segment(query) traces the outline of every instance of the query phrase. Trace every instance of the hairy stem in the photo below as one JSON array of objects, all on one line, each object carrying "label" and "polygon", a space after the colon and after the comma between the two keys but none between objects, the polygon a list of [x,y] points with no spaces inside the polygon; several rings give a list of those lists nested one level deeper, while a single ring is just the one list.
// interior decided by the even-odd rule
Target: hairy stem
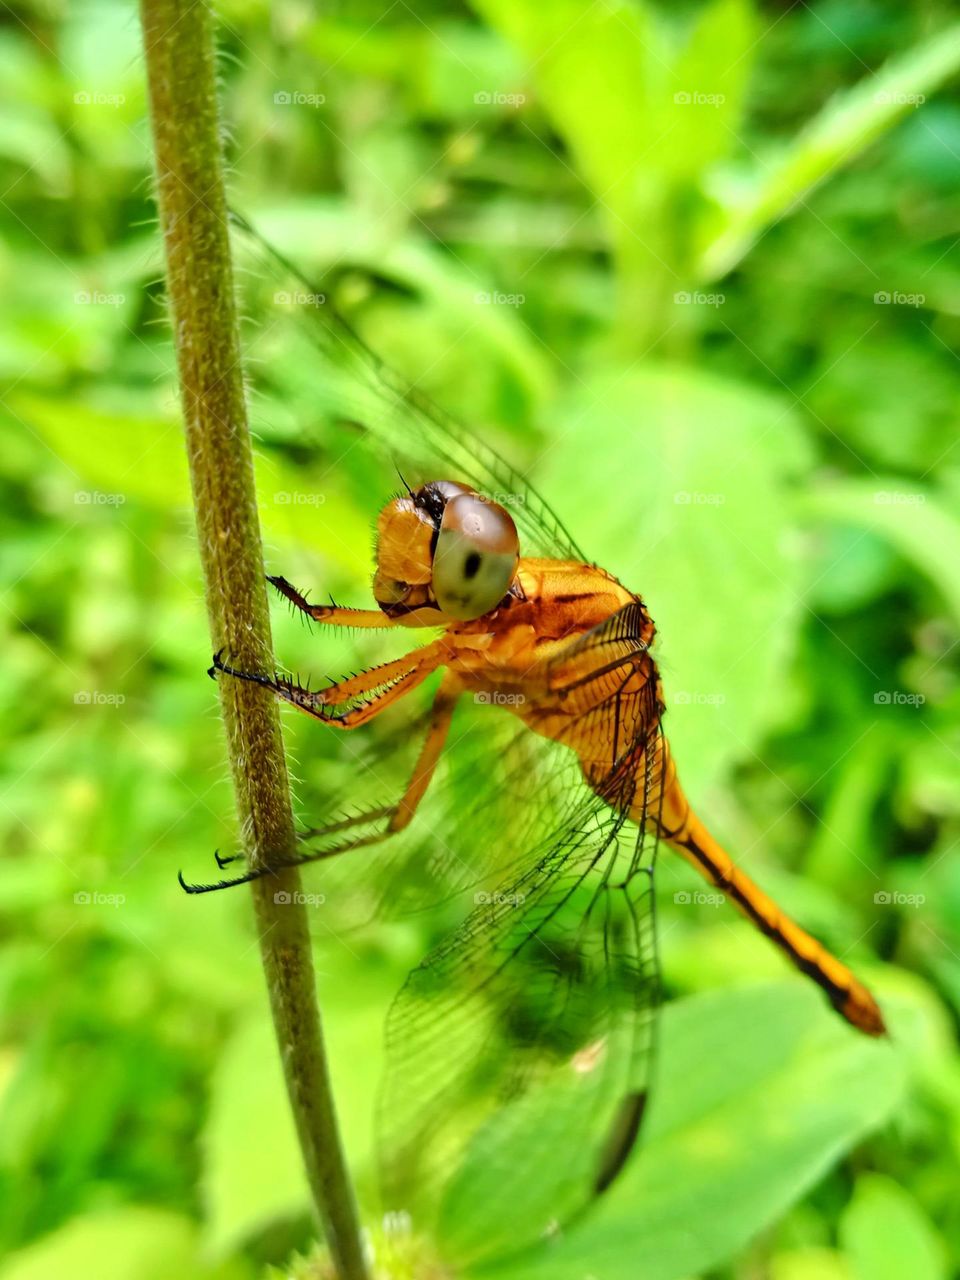
[{"label": "hairy stem", "polygon": [[[244,397],[222,165],[212,21],[204,0],[142,0],[141,7],[157,174],[157,189],[196,518],[213,649],[225,647],[235,665],[248,669],[274,668],[251,451]],[[251,883],[262,958],[279,1048],[309,1184],[341,1280],[366,1280],[353,1188],[348,1179],[335,1116],[316,993],[306,915],[297,870],[287,869]],[[222,680],[220,696],[239,815],[252,867],[272,866],[295,850],[295,833],[277,707],[269,692],[249,682]]]}]

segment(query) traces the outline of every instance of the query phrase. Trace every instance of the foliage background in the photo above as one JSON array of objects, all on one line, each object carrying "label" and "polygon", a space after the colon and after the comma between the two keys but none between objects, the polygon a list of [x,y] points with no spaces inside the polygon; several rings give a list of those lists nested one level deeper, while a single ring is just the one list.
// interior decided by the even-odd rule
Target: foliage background
[{"label": "foliage background", "polygon": [[[659,625],[671,731],[688,789],[719,835],[755,876],[876,986],[895,1032],[894,1047],[864,1044],[836,1022],[745,923],[692,896],[692,878],[663,859],[660,889],[667,1010],[661,1088],[644,1151],[600,1212],[546,1260],[500,1274],[870,1280],[954,1275],[958,1264],[960,818],[960,534],[957,429],[960,197],[960,40],[946,3],[640,4],[481,0],[473,7],[342,4],[320,18],[300,3],[232,2],[222,7],[222,80],[236,204],[310,268],[361,267],[393,287],[371,318],[377,344],[462,418],[485,428],[527,468],[589,552],[644,595]],[[231,842],[231,810],[208,649],[157,267],[138,26],[125,4],[7,7],[0,28],[0,327],[3,638],[0,1139],[0,1277],[253,1277],[310,1242],[304,1190],[283,1104],[245,899],[186,900],[174,878]],[[363,1194],[369,1193],[370,1107],[384,1007],[427,941],[419,925],[391,925],[346,947],[327,945],[318,919],[318,966],[347,1141]],[[334,480],[316,507],[291,511],[267,484],[263,512],[271,568],[360,604],[374,508]],[[303,793],[341,783],[321,730],[285,722]],[[291,665],[309,666],[313,641],[277,613],[277,647]]]}]

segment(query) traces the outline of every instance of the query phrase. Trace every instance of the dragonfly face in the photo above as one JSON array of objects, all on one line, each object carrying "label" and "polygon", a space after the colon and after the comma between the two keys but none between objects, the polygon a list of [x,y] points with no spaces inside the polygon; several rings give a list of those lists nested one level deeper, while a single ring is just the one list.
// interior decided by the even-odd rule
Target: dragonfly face
[{"label": "dragonfly face", "polygon": [[374,596],[387,617],[405,626],[428,626],[476,619],[496,608],[513,585],[519,561],[519,539],[516,527],[507,510],[466,486],[450,481],[434,481],[393,499],[382,511],[378,520],[377,567],[374,579]]}]

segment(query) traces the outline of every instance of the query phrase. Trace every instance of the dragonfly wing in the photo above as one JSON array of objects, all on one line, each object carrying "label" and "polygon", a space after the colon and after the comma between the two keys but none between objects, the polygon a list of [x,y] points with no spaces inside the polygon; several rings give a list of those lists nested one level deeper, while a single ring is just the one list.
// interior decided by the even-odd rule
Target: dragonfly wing
[{"label": "dragonfly wing", "polygon": [[475,908],[462,927],[413,971],[391,1009],[387,1026],[387,1073],[379,1106],[384,1197],[387,1208],[411,1212],[415,1225],[429,1223],[447,1257],[456,1262],[509,1254],[531,1245],[587,1207],[617,1177],[636,1136],[646,1096],[659,991],[652,905],[653,842],[607,806],[595,801],[533,851],[527,867]]},{"label": "dragonfly wing", "polygon": [[[284,377],[282,365],[294,382],[308,369],[311,385],[305,395],[302,384],[276,388],[280,401],[303,406],[294,441],[301,463],[308,465],[310,445],[319,445],[313,464],[324,477],[322,488],[336,482],[343,446],[324,460],[320,419],[358,429],[385,461],[395,489],[397,467],[411,485],[444,478],[465,483],[511,510],[526,554],[556,556],[581,560],[585,558],[546,500],[479,436],[462,425],[373,352],[324,291],[262,239],[245,220],[235,215],[237,250],[246,287],[246,310],[265,318],[250,339],[255,372],[259,359],[268,379]],[[378,507],[389,495],[389,491],[379,495]]]},{"label": "dragonfly wing", "polygon": [[[325,908],[321,922],[330,932],[348,931],[376,919],[395,919],[455,900],[461,907],[487,899],[502,881],[525,867],[545,836],[597,803],[584,784],[576,756],[560,744],[534,735],[516,717],[501,709],[474,705],[466,698],[457,708],[438,767],[409,827],[369,846],[343,849],[345,842],[378,829],[378,820],[344,829],[342,811],[331,812],[321,784],[315,796],[309,779],[300,780],[300,801],[316,826],[303,842],[304,850],[317,854],[344,849],[308,870],[310,890],[323,896]],[[345,734],[337,744],[345,755],[343,775],[358,808],[373,808],[398,799],[414,767],[429,721],[429,709],[392,726],[389,732],[357,745]],[[325,762],[324,776],[330,778],[331,766]]]}]

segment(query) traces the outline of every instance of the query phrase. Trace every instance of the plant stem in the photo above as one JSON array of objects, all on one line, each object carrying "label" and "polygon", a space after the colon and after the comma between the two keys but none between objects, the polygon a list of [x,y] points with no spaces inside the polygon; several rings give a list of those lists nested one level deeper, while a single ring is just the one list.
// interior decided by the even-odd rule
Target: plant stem
[{"label": "plant stem", "polygon": [[[250,440],[245,405],[221,155],[212,20],[205,0],[142,0],[141,7],[157,174],[158,197],[199,544],[214,649],[225,647],[233,664],[250,669],[274,669]],[[344,1280],[365,1280],[368,1274],[362,1250],[354,1193],[347,1175],[334,1109],[315,986],[307,921],[297,870],[285,869],[251,883],[262,958],[279,1049],[309,1183],[338,1275]],[[274,865],[295,850],[295,835],[277,705],[269,692],[248,681],[220,680],[220,695],[239,816],[252,868]]]}]

